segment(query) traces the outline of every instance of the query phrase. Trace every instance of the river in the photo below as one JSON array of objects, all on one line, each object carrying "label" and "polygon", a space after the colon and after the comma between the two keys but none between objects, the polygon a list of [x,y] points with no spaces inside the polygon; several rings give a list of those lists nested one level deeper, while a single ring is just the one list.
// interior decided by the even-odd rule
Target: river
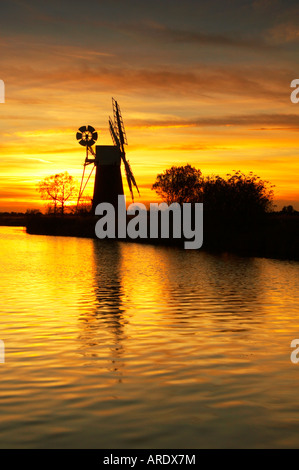
[{"label": "river", "polygon": [[299,336],[299,262],[209,254],[192,250],[87,239],[28,235],[23,228],[0,227],[1,276],[0,281],[1,303],[1,323],[0,338],[5,344],[5,363],[0,363],[0,448],[178,448],[299,447],[299,365],[291,362],[291,341]]}]

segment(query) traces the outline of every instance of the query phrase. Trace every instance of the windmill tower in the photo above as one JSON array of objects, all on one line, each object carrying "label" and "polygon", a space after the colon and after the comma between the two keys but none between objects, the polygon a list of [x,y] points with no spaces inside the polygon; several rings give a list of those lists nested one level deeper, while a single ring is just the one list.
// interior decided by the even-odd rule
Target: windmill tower
[{"label": "windmill tower", "polygon": [[[79,194],[77,208],[80,199],[94,169],[96,169],[95,175],[94,188],[92,203],[92,211],[94,212],[96,206],[102,202],[111,203],[116,209],[118,204],[118,196],[124,194],[121,172],[121,160],[124,165],[128,185],[132,199],[134,202],[133,185],[139,191],[129,163],[126,159],[125,150],[125,145],[127,145],[127,140],[121,112],[117,101],[112,98],[113,110],[113,119],[109,118],[109,126],[112,139],[114,145],[96,145],[95,150],[92,148],[97,139],[97,133],[92,126],[82,126],[77,133],[77,139],[81,145],[86,146],[86,156]],[[84,184],[85,170],[86,166],[92,164],[92,169],[87,179]]]}]

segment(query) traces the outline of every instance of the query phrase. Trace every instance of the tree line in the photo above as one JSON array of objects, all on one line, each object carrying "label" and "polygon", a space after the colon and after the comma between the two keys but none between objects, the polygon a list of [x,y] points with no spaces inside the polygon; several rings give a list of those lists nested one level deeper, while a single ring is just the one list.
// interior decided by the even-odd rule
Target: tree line
[{"label": "tree line", "polygon": [[169,204],[176,202],[180,204],[185,203],[190,203],[203,202],[205,213],[211,213],[219,215],[231,216],[236,215],[240,217],[244,217],[266,213],[271,211],[275,208],[273,203],[274,195],[273,186],[270,182],[263,180],[252,172],[246,175],[240,171],[236,171],[223,177],[217,175],[207,176],[203,176],[201,170],[195,168],[188,164],[184,166],[173,166],[162,173],[157,175],[156,180],[152,187],[163,200]]},{"label": "tree line", "polygon": [[[188,164],[181,166],[174,166],[157,175],[156,179],[151,189],[155,191],[160,198],[169,205],[173,203],[192,203],[203,202],[205,213],[217,214],[217,216],[246,218],[267,213],[274,210],[274,186],[268,181],[263,180],[252,172],[246,174],[239,171],[235,171],[223,177],[218,175],[204,176],[199,169]],[[70,201],[75,201],[78,196],[78,186],[76,180],[66,172],[44,178],[37,187],[42,199],[49,201],[49,212],[64,214],[66,205]],[[283,208],[283,212],[287,214],[296,212],[291,205]],[[83,201],[83,208],[86,212],[88,208],[88,201]]]}]

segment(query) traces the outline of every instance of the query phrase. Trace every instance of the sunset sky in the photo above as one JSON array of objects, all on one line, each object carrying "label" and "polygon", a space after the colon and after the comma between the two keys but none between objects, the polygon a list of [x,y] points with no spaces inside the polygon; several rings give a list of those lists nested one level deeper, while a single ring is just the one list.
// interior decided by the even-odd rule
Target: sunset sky
[{"label": "sunset sky", "polygon": [[112,144],[107,121],[111,111],[111,97],[116,98],[121,107],[128,138],[127,154],[141,193],[140,202],[155,201],[157,196],[150,189],[158,173],[171,166],[189,163],[202,170],[204,175],[215,174],[225,175],[233,170],[252,171],[274,184],[277,208],[290,203],[299,210],[299,104],[293,104],[290,99],[292,79],[299,78],[298,50],[299,46],[299,1],[259,0],[255,1],[217,0],[122,0],[96,1],[58,0],[44,1],[0,0],[0,77],[6,85],[5,103],[0,105],[0,185],[0,211],[39,208],[44,204],[36,190],[37,183],[46,176],[66,170],[80,181],[85,155],[84,149],[76,142],[76,132],[80,126],[90,124],[99,131],[99,144]]}]

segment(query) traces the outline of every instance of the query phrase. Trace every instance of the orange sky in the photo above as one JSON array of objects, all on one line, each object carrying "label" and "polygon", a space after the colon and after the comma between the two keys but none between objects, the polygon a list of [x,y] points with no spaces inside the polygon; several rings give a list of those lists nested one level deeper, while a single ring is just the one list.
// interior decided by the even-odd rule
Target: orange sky
[{"label": "orange sky", "polygon": [[[13,1],[2,11],[0,39],[1,57],[0,77],[6,84],[5,104],[0,104],[0,211],[39,208],[44,205],[35,188],[41,178],[66,170],[80,181],[85,155],[84,149],[78,145],[75,136],[79,126],[90,124],[99,131],[99,144],[111,144],[107,118],[112,114],[111,97],[117,98],[122,111],[128,139],[127,155],[141,193],[136,202],[154,201],[157,197],[150,189],[158,173],[171,166],[189,163],[201,169],[204,175],[215,174],[225,175],[233,170],[252,171],[274,184],[277,207],[290,203],[299,210],[298,178],[299,174],[299,106],[290,101],[290,82],[299,76],[296,69],[299,32],[293,20],[299,9],[294,2],[239,1],[232,1],[224,11],[216,0],[204,6],[192,0],[165,2],[163,9],[157,1],[145,2],[137,9],[136,2],[128,1],[125,10],[122,2],[114,0],[109,5],[92,1],[87,2],[94,8],[93,18],[87,19],[79,8],[79,2],[65,2],[64,7],[58,2]],[[126,195],[130,197],[125,183]]]}]

